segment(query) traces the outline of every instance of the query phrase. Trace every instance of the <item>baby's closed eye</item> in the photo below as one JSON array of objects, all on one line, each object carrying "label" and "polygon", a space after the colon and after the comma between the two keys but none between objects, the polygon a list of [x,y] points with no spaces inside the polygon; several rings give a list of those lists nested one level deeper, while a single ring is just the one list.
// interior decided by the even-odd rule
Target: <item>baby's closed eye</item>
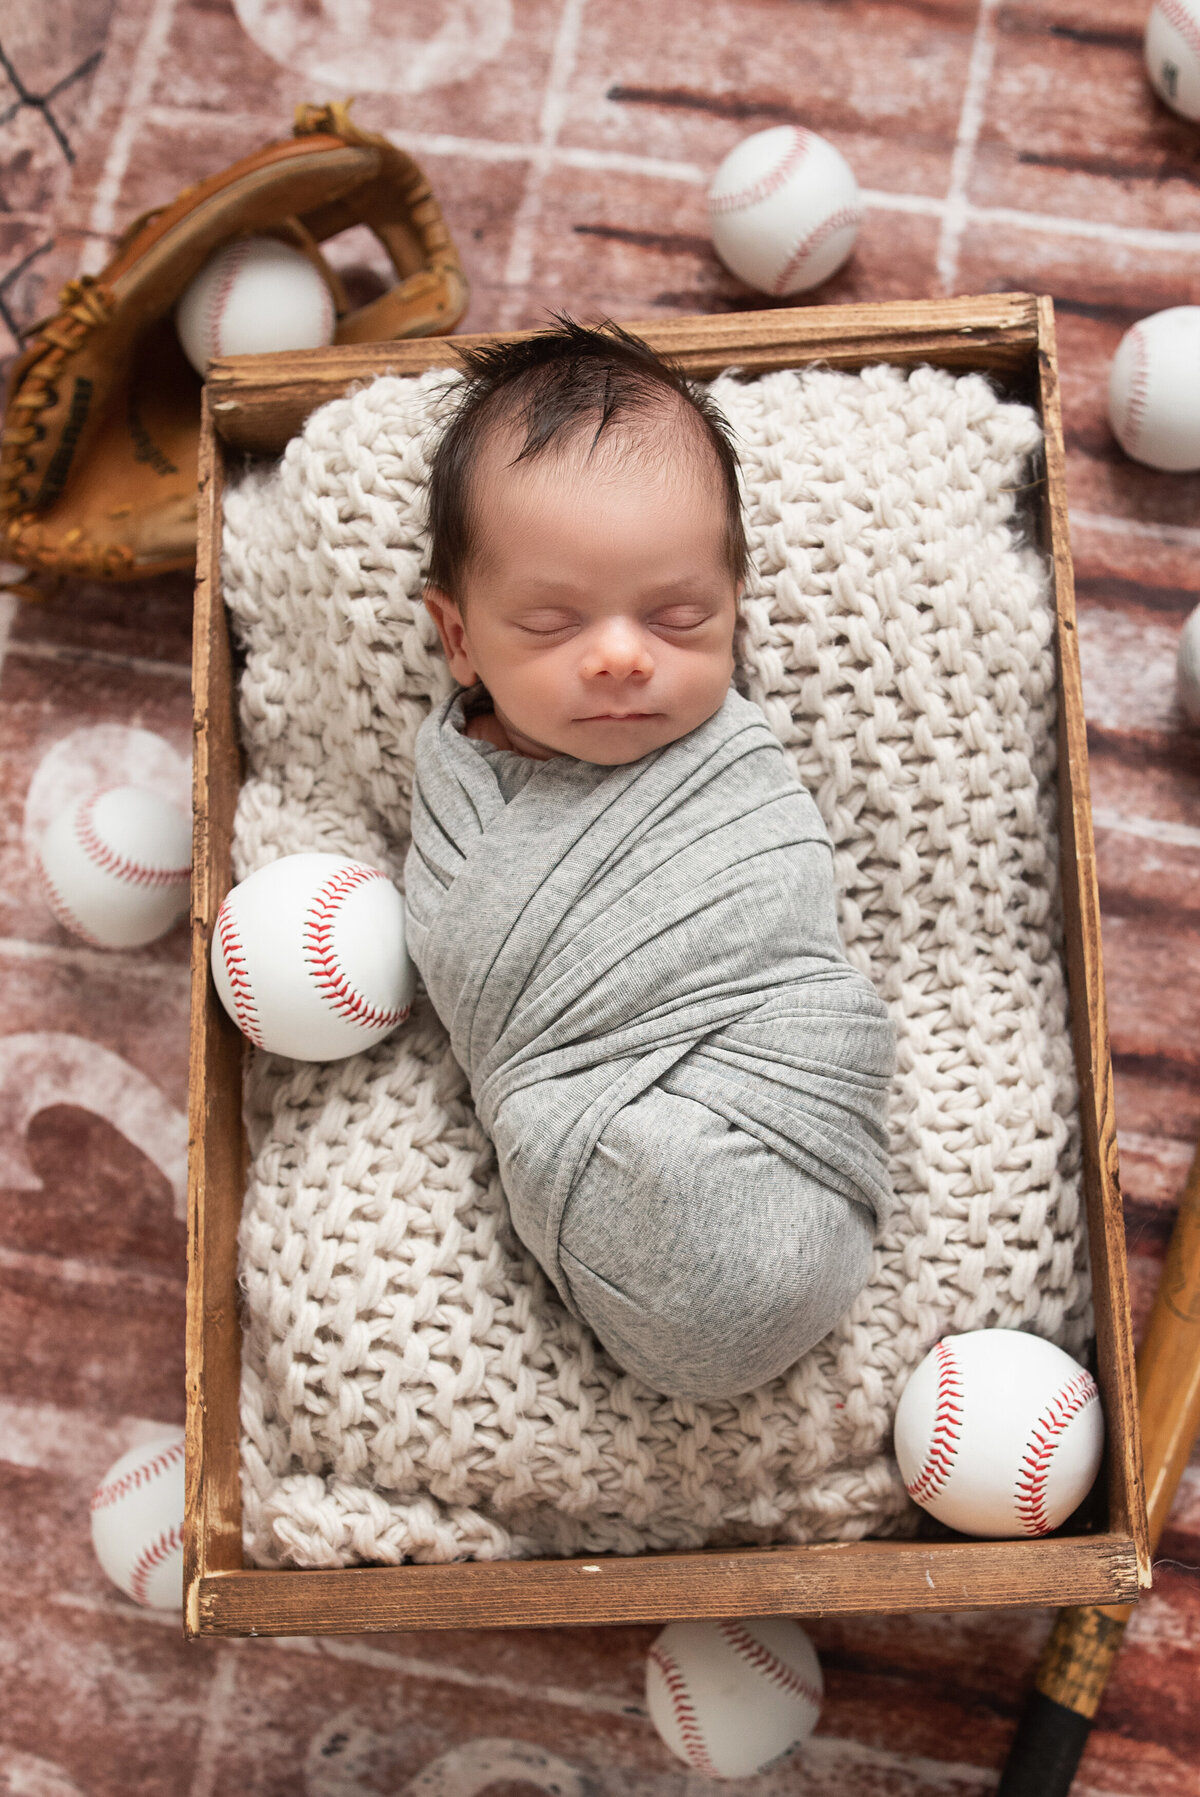
[{"label": "baby's closed eye", "polygon": [[697,601],[675,604],[655,611],[649,619],[650,626],[671,631],[679,631],[693,629],[708,621],[713,615],[712,608]]},{"label": "baby's closed eye", "polygon": [[515,621],[519,629],[528,634],[536,636],[553,636],[565,634],[578,627],[580,621],[577,613],[561,608],[538,608],[522,613]]}]

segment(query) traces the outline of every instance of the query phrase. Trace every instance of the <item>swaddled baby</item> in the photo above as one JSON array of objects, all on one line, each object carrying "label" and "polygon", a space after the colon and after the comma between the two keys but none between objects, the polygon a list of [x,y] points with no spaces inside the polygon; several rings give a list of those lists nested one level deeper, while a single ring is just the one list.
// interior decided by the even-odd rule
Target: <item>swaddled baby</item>
[{"label": "swaddled baby", "polygon": [[884,1108],[895,1059],[893,1033],[879,995],[847,962],[838,937],[831,843],[811,796],[799,786],[760,710],[733,690],[734,644],[746,557],[735,454],[716,406],[634,337],[566,322],[524,341],[464,353],[469,379],[431,465],[429,606],[459,690],[420,729],[406,883],[410,947],[494,1145],[514,1227],[562,1296],[619,1364],[662,1393],[701,1399],[738,1394],[779,1374],[832,1328],[867,1280],[874,1232],[890,1207]]}]

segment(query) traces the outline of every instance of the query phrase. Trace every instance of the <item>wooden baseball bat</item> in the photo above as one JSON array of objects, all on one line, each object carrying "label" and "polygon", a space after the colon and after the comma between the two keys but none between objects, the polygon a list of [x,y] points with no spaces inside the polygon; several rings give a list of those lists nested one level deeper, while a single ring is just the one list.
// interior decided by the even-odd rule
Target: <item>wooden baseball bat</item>
[{"label": "wooden baseball bat", "polygon": [[[1200,1424],[1200,1145],[1196,1146],[1150,1321],[1138,1358],[1137,1371],[1151,1551],[1158,1543]],[[1033,1692],[1023,1712],[998,1786],[997,1797],[1067,1797],[1133,1606],[1090,1606],[1062,1608],[1038,1667]]]}]

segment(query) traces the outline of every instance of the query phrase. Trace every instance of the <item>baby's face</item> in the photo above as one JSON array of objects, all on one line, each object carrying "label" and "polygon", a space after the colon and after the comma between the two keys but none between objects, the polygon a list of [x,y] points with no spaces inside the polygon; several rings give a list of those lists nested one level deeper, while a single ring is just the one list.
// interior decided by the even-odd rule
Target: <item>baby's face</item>
[{"label": "baby's face", "polygon": [[718,470],[694,453],[625,456],[602,443],[590,459],[584,444],[510,467],[511,446],[500,445],[477,472],[477,553],[458,605],[434,588],[426,592],[453,672],[464,687],[481,680],[513,748],[536,757],[559,753],[606,766],[630,762],[687,734],[719,710],[730,685],[739,586],[728,565],[722,490]]}]

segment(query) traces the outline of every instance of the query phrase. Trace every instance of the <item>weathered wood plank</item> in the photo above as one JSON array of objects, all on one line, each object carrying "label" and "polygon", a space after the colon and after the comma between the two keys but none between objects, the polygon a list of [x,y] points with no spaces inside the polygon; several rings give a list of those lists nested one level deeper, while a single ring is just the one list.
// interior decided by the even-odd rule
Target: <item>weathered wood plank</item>
[{"label": "weathered wood plank", "polygon": [[[786,308],[722,316],[633,322],[628,327],[698,378],[710,378],[734,363],[751,374],[818,360],[835,367],[856,368],[880,360],[907,363],[930,361],[963,368],[980,367],[1015,375],[1027,367],[1036,338],[1037,301],[1024,293],[881,304]],[[213,421],[229,446],[256,454],[278,454],[313,409],[344,392],[352,383],[386,373],[414,375],[436,367],[455,366],[457,348],[492,341],[490,335],[216,359],[209,369],[207,384]]]},{"label": "weathered wood plank", "polygon": [[353,1633],[411,1628],[522,1627],[667,1621],[678,1617],[940,1610],[1006,1603],[1023,1606],[1087,1600],[1085,1593],[1122,1594],[1118,1601],[1133,1601],[1139,1588],[1135,1544],[1129,1536],[1099,1535],[1038,1541],[853,1542],[812,1546],[556,1561],[524,1561],[279,1572],[250,1570],[215,1572],[200,1581],[196,1617],[200,1634]]},{"label": "weathered wood plank", "polygon": [[240,1376],[240,1334],[237,1321],[237,1229],[246,1174],[241,1107],[242,1038],[211,995],[209,945],[219,905],[231,882],[232,828],[240,777],[231,652],[220,581],[222,454],[205,414],[199,480],[199,535],[193,645],[193,745],[192,994],[189,1081],[189,1136],[185,1588],[190,1609],[198,1580],[208,1570],[242,1565],[238,1423]]},{"label": "weathered wood plank", "polygon": [[1039,299],[1039,383],[1046,466],[1042,497],[1044,530],[1053,563],[1057,621],[1060,874],[1072,1028],[1080,1096],[1080,1115],[1096,1334],[1097,1375],[1105,1405],[1110,1527],[1131,1531],[1137,1543],[1141,1583],[1150,1584],[1149,1552],[1141,1491],[1142,1471],[1118,1164],[1115,1100],[1105,995],[1099,898],[1090,806],[1087,744],[1067,512],[1066,481],[1052,301]]}]

